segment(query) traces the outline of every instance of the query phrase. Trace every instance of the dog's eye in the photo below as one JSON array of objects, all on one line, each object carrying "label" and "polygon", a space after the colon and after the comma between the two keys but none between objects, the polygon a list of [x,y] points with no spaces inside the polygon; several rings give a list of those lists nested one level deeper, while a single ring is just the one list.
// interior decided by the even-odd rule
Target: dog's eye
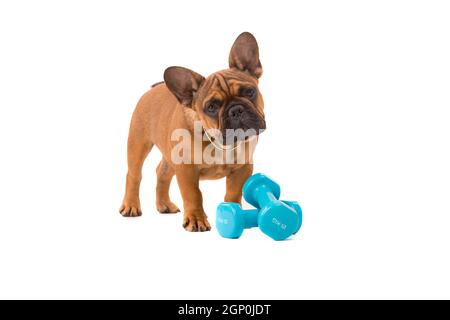
[{"label": "dog's eye", "polygon": [[245,97],[251,100],[255,100],[256,99],[256,95],[257,93],[255,88],[249,87],[245,87],[240,89],[240,96],[241,96]]},{"label": "dog's eye", "polygon": [[222,103],[219,100],[215,99],[206,104],[205,109],[205,113],[211,116],[215,116],[217,115]]}]

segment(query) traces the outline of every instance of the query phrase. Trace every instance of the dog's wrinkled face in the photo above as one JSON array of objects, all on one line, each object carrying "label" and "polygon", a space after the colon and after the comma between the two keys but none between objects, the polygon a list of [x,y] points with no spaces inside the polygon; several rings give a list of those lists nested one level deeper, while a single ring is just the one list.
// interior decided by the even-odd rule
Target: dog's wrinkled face
[{"label": "dog's wrinkled face", "polygon": [[265,129],[265,123],[263,109],[263,100],[258,88],[257,79],[243,72],[236,70],[225,70],[213,74],[209,76],[199,90],[193,107],[199,116],[205,129],[218,129],[223,138],[223,142],[232,143],[239,139],[245,138],[243,134],[247,137],[254,135]]},{"label": "dog's wrinkled face", "polygon": [[259,59],[259,52],[256,40],[250,33],[243,33],[236,40],[231,50],[229,60],[230,69],[225,70],[214,73],[206,78],[188,69],[180,67],[170,67],[165,71],[164,78],[167,86],[182,104],[193,109],[197,114],[204,128],[209,131],[213,129],[221,134],[220,141],[229,144],[259,133],[266,128],[264,116],[264,105],[262,96],[258,88],[258,79],[262,73],[262,68]]}]

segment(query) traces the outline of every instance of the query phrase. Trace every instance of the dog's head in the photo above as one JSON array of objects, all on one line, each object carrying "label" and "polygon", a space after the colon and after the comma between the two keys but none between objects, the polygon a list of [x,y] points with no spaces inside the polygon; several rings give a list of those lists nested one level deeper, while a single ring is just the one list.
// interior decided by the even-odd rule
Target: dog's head
[{"label": "dog's head", "polygon": [[252,34],[244,31],[235,41],[231,49],[229,57],[229,69],[216,72],[206,78],[195,72],[182,67],[169,67],[164,74],[165,83],[181,104],[195,111],[203,126],[208,131],[215,131],[214,138],[219,138],[223,144],[230,144],[253,135],[259,134],[266,126],[264,114],[264,105],[262,96],[258,88],[258,80],[262,73],[262,68],[259,58],[259,51],[257,42]]}]

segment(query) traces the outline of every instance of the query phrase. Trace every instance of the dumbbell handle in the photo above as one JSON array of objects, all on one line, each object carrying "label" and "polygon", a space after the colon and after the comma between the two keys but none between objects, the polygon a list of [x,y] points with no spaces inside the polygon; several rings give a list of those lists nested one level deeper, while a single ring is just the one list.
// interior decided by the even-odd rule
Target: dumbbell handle
[{"label": "dumbbell handle", "polygon": [[259,210],[257,209],[251,209],[249,210],[243,210],[244,213],[245,229],[256,227],[258,227],[258,218]]},{"label": "dumbbell handle", "polygon": [[259,205],[259,209],[269,205],[274,202],[278,200],[268,187],[266,185],[262,185],[257,187],[256,187],[253,192],[254,199],[257,199]]}]

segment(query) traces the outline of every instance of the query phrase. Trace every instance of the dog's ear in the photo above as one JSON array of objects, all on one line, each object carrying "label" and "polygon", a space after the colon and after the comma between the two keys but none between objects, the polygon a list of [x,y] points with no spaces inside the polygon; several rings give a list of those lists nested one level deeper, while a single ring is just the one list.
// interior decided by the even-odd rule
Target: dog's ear
[{"label": "dog's ear", "polygon": [[229,68],[236,68],[242,71],[246,71],[258,79],[262,75],[263,71],[261,63],[259,59],[259,50],[257,42],[255,38],[252,34],[248,32],[244,32],[238,36],[233,45],[230,52],[229,59]]},{"label": "dog's ear", "polygon": [[205,79],[204,77],[193,71],[186,68],[174,66],[166,69],[164,73],[164,80],[167,86],[171,92],[175,95],[179,102],[187,106],[191,104],[195,93]]}]

